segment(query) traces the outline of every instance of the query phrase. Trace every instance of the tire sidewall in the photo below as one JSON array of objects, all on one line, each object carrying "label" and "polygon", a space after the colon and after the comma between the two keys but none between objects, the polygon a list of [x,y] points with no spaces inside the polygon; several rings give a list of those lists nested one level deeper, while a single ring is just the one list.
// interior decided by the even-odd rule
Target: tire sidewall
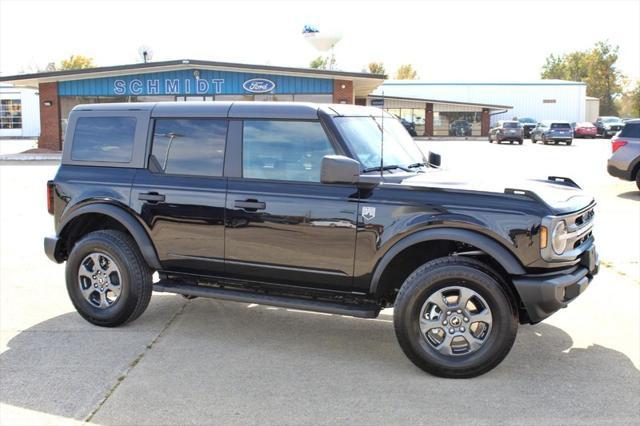
[{"label": "tire sidewall", "polygon": [[[66,281],[68,294],[76,310],[84,317],[88,317],[98,322],[105,321],[111,322],[129,314],[136,304],[135,288],[132,284],[131,272],[128,267],[125,254],[119,247],[101,236],[93,236],[89,235],[75,245],[67,261],[66,268]],[[116,264],[120,272],[121,284],[121,294],[114,304],[104,309],[97,308],[86,300],[81,293],[78,278],[78,273],[81,261],[92,252],[106,253]]]},{"label": "tire sidewall", "polygon": [[[500,286],[491,276],[484,272],[469,266],[447,265],[421,274],[413,284],[413,291],[406,293],[404,298],[396,304],[398,325],[395,329],[400,332],[399,340],[404,340],[411,348],[411,352],[419,359],[410,358],[428,371],[438,375],[449,372],[476,371],[478,375],[493,368],[505,357],[504,342],[508,342],[508,349],[512,345],[517,329],[517,324],[509,300]],[[478,293],[488,304],[492,314],[492,328],[481,348],[468,355],[447,356],[439,353],[422,335],[419,325],[419,318],[422,307],[429,296],[438,290],[451,286],[464,286]],[[442,273],[446,271],[446,278]]]}]

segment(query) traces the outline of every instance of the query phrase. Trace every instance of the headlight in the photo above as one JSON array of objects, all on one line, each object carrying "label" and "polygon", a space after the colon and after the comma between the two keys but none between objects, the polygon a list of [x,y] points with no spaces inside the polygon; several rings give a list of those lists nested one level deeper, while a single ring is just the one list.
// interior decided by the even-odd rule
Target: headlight
[{"label": "headlight", "polygon": [[555,226],[552,232],[551,236],[551,240],[553,251],[558,255],[563,254],[565,250],[567,245],[567,241],[566,237],[568,232],[567,231],[567,227],[565,221],[559,221]]},{"label": "headlight", "polygon": [[607,124],[603,126],[605,127],[603,128],[607,129],[611,129],[611,126]]}]

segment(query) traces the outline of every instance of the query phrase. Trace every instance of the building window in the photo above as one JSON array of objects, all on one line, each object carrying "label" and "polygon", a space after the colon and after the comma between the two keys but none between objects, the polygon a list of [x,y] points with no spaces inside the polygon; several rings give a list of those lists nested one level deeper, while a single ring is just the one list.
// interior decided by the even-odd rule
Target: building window
[{"label": "building window", "polygon": [[227,128],[227,121],[223,119],[157,119],[155,126],[152,153],[150,160],[150,169],[158,173],[199,176],[222,176]]},{"label": "building window", "polygon": [[0,102],[0,128],[5,129],[22,129],[22,121],[21,100],[17,99],[2,99]]}]

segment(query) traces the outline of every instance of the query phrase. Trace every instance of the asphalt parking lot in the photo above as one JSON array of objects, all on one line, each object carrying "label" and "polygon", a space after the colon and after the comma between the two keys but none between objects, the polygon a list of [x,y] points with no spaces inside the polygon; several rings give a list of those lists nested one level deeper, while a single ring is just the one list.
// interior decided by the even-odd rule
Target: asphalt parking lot
[{"label": "asphalt parking lot", "polygon": [[97,424],[404,424],[637,424],[640,417],[640,194],[634,183],[616,180],[605,173],[611,144],[604,140],[578,140],[571,146],[491,145],[484,141],[420,141],[422,147],[442,154],[444,167],[481,179],[497,178],[515,182],[522,177],[570,176],[598,199],[596,236],[603,268],[586,293],[567,308],[538,325],[521,327],[514,348],[504,362],[489,374],[470,380],[445,380],[426,375],[407,360],[396,343],[390,309],[373,321],[205,299],[186,300],[176,295],[155,294],[148,310],[135,322],[113,330],[89,325],[76,314],[65,292],[64,266],[51,263],[42,252],[42,237],[53,230],[53,219],[46,213],[45,182],[55,174],[55,163],[0,163],[0,424],[67,424],[86,421]]}]

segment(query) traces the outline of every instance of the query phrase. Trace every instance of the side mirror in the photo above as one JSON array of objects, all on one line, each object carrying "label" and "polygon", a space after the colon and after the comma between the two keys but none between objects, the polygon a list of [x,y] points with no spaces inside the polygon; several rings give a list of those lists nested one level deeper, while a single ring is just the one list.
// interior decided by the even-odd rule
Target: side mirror
[{"label": "side mirror", "polygon": [[428,159],[428,164],[433,167],[440,167],[441,163],[441,157],[438,153],[429,152]]},{"label": "side mirror", "polygon": [[354,184],[358,183],[359,177],[361,170],[361,166],[359,162],[353,159],[339,155],[327,155],[322,158],[321,165],[321,176],[320,174],[321,183],[332,184]]}]

